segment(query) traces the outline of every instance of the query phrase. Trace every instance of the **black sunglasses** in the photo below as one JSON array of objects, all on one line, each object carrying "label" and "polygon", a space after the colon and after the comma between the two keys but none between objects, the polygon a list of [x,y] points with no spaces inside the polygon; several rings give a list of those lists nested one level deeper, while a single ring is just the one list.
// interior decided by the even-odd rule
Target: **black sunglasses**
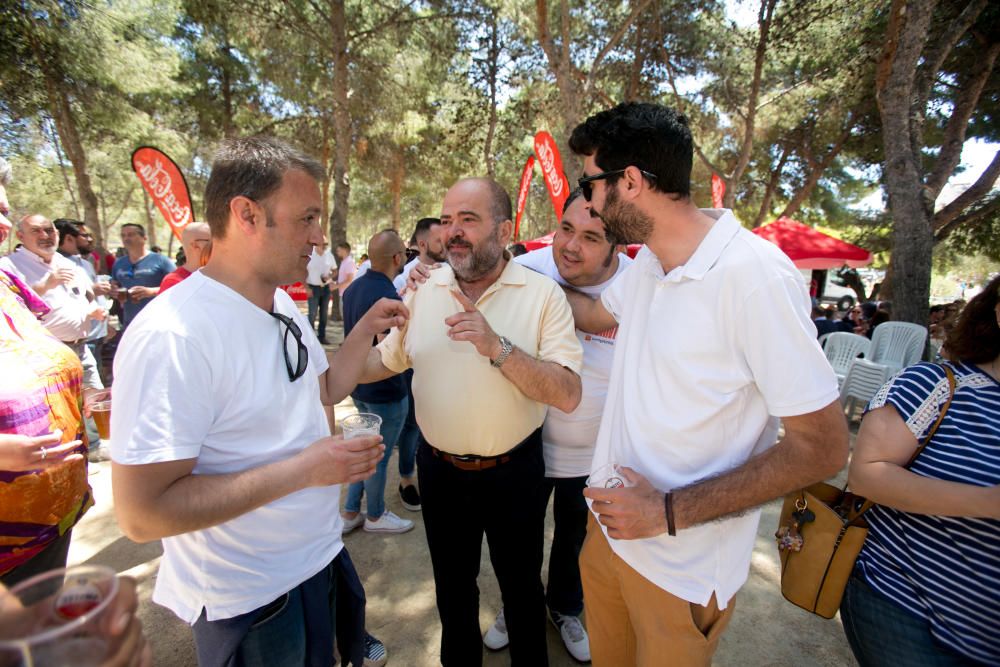
[{"label": "black sunglasses", "polygon": [[[285,333],[282,339],[283,344],[282,346],[286,367],[290,381],[293,382],[304,375],[308,365],[308,350],[302,341],[302,334],[301,330],[292,318],[279,313],[270,312],[268,313],[286,327]],[[294,337],[297,349],[297,361],[295,366],[293,367],[288,351],[288,336],[289,332]]]},{"label": "black sunglasses", "polygon": [[[598,173],[594,175],[581,177],[578,181],[578,185],[580,188],[586,201],[591,201],[592,195],[592,182],[599,180],[603,180],[623,174],[628,169],[626,168]],[[640,169],[640,173],[647,178],[654,181],[657,179],[656,175],[650,172]]]}]

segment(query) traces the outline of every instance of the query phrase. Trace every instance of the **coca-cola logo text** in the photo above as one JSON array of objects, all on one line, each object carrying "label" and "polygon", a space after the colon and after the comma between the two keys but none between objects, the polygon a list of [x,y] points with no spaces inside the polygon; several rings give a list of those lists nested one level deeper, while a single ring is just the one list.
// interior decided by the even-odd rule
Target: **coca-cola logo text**
[{"label": "coca-cola logo text", "polygon": [[173,190],[173,180],[170,173],[163,166],[159,159],[155,158],[153,163],[137,162],[137,171],[161,210],[168,217],[168,221],[175,226],[182,228],[192,220],[192,213],[189,205],[178,201]]},{"label": "coca-cola logo text", "polygon": [[548,184],[552,197],[555,198],[562,196],[564,189],[564,182],[556,166],[556,156],[551,146],[547,142],[543,141],[536,146],[537,152],[544,176]]}]

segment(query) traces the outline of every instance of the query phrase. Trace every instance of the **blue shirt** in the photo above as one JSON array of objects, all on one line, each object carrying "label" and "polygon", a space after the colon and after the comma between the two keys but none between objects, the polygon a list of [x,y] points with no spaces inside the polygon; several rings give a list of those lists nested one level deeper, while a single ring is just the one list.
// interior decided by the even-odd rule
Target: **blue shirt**
[{"label": "blue shirt", "polygon": [[[988,665],[1000,663],[1000,521],[986,518],[950,517],[909,513],[878,505],[865,515],[871,528],[857,562],[867,583],[882,595],[928,623],[933,637],[963,655]],[[937,432],[909,469],[920,476],[985,487],[1000,484],[1000,383],[971,364],[950,363],[958,385],[952,403]],[[872,400],[869,410],[891,404],[917,439],[923,441],[949,395],[948,381],[941,365],[922,363],[909,367],[884,386]]]},{"label": "blue shirt", "polygon": [[[158,288],[164,277],[176,269],[175,265],[166,257],[158,253],[151,252],[135,263],[131,261],[127,254],[117,259],[112,267],[112,278],[120,285],[125,288],[138,286]],[[124,330],[131,320],[153,299],[151,297],[137,302],[128,301],[124,302],[121,323]]]},{"label": "blue shirt", "polygon": [[[350,284],[343,295],[344,336],[348,335],[357,323],[380,298],[400,299],[392,282],[387,276],[377,271],[369,270]],[[406,397],[406,387],[404,379],[401,374],[375,383],[359,384],[351,394],[352,398],[368,403],[387,403],[401,400]],[[373,346],[377,343],[377,339],[373,338]]]}]

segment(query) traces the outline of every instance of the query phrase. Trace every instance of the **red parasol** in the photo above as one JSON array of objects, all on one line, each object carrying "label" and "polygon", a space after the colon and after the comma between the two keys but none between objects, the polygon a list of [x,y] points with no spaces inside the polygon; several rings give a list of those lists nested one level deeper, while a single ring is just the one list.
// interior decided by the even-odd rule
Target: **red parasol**
[{"label": "red parasol", "polygon": [[865,266],[871,263],[872,257],[870,252],[862,248],[830,236],[789,218],[782,217],[771,223],[752,230],[755,234],[777,245],[794,263],[799,269],[825,269],[838,268],[846,265],[853,268]]}]

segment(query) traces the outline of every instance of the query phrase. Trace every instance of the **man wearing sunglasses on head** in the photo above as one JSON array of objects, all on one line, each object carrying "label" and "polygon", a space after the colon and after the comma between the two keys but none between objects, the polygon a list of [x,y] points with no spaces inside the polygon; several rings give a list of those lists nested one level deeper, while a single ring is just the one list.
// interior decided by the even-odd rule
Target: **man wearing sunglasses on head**
[{"label": "man wearing sunglasses on head", "polygon": [[[333,619],[343,660],[360,665],[364,655],[363,592],[343,545],[339,501],[340,485],[370,477],[382,455],[381,437],[334,438],[322,406],[336,404],[353,388],[342,383],[303,314],[279,285],[304,280],[312,249],[322,241],[320,183],[324,171],[316,161],[276,139],[255,137],[225,141],[217,153],[205,192],[206,218],[212,233],[213,253],[206,266],[155,300],[138,315],[124,335],[116,358],[111,441],[113,484],[119,523],[128,537],[141,542],[163,539],[164,553],[153,598],[193,626],[200,665],[257,664],[280,665],[333,664]],[[343,343],[338,360],[365,359],[375,334],[405,322],[407,311],[399,301],[377,302]]]},{"label": "man wearing sunglasses on head", "polygon": [[[747,579],[762,503],[836,474],[846,462],[848,438],[834,374],[818,345],[810,318],[810,299],[797,269],[776,247],[745,230],[728,209],[698,209],[691,199],[692,137],[684,116],[655,104],[626,103],[590,117],[573,131],[569,144],[584,160],[584,174],[579,183],[608,236],[620,243],[644,242],[634,262],[598,299],[576,292],[568,293],[579,329],[598,332],[619,325],[607,397],[591,469],[593,474],[616,464],[623,479],[584,490],[593,514],[580,560],[593,665],[664,665],[708,665],[732,614],[734,595]],[[786,433],[776,444],[779,417]]]}]

